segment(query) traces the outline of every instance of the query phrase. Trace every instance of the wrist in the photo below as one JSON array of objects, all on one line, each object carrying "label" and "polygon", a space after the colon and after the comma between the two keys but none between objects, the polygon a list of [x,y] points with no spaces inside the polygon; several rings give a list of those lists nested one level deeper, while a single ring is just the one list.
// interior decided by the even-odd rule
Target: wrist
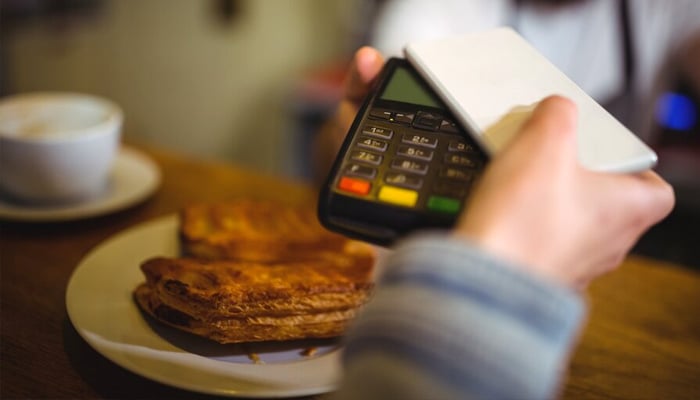
[{"label": "wrist", "polygon": [[452,236],[456,239],[462,240],[499,259],[526,273],[540,278],[560,286],[571,288],[576,288],[576,284],[566,275],[566,271],[552,266],[556,264],[549,258],[549,252],[544,249],[536,249],[529,246],[525,240],[489,230],[477,230],[462,227],[454,231]]}]

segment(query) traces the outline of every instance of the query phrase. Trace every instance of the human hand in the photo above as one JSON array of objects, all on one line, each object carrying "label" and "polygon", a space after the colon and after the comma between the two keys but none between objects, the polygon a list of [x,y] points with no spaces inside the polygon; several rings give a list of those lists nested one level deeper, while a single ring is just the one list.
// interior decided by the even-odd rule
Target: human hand
[{"label": "human hand", "polygon": [[332,117],[325,123],[315,138],[314,149],[315,172],[318,175],[316,181],[320,183],[327,173],[358,111],[360,104],[368,93],[374,80],[379,73],[384,63],[384,59],[378,51],[370,47],[361,47],[355,54],[345,79],[343,97]]},{"label": "human hand", "polygon": [[575,288],[583,288],[592,280],[617,266],[644,232],[667,215],[673,207],[675,199],[672,188],[652,171],[635,174],[621,174],[592,172],[584,169],[577,163],[576,136],[576,109],[574,104],[562,97],[552,97],[542,101],[535,110],[531,118],[508,146],[492,160],[470,198],[465,211],[458,221],[454,234],[468,238],[483,249],[526,268],[536,274]]}]

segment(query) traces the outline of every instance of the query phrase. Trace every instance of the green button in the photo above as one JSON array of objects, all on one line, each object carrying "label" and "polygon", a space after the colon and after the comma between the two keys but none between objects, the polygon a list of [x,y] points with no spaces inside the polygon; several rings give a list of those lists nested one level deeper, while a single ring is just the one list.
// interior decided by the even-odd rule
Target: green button
[{"label": "green button", "polygon": [[452,198],[437,196],[431,196],[428,200],[427,206],[429,210],[436,211],[454,214],[459,212],[461,206],[461,202],[459,200]]}]

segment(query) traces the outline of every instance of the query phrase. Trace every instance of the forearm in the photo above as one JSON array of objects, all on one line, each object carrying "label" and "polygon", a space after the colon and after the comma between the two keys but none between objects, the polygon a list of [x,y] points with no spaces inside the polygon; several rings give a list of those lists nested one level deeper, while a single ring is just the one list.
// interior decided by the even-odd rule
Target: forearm
[{"label": "forearm", "polygon": [[555,395],[571,348],[575,339],[584,314],[583,303],[574,292],[540,281],[485,254],[457,239],[437,237],[415,239],[403,244],[387,260],[386,273],[381,280],[376,296],[368,306],[349,335],[345,356],[346,377],[338,397],[347,398],[393,398],[549,398]]}]

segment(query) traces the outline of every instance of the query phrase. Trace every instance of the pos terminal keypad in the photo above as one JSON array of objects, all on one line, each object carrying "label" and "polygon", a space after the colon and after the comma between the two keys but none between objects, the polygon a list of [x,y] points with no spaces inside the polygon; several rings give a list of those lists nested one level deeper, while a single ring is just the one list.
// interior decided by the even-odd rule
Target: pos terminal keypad
[{"label": "pos terminal keypad", "polygon": [[338,190],[390,204],[442,213],[454,214],[459,212],[472,182],[485,161],[476,147],[461,137],[453,121],[438,113],[418,111],[414,113],[397,110],[376,108],[369,111],[369,116],[351,145],[351,149],[341,168],[342,172],[336,184]]},{"label": "pos terminal keypad", "polygon": [[393,58],[388,61],[378,79],[375,89],[368,97],[355,118],[319,196],[319,220],[329,229],[363,240],[383,245],[390,244],[403,235],[417,229],[449,227],[454,224],[473,183],[487,162],[486,156],[461,127],[456,124],[450,113],[425,84],[405,60]]}]

